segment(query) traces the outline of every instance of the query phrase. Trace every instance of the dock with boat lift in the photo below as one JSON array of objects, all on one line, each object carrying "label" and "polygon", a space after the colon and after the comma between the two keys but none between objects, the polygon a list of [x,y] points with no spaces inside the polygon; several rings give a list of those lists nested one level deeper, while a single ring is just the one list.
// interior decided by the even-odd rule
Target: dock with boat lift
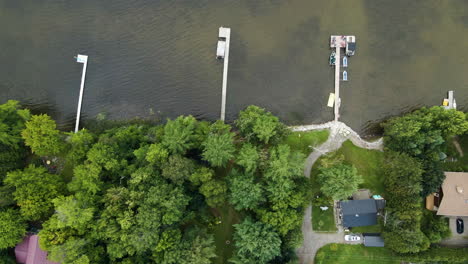
[{"label": "dock with boat lift", "polygon": [[[333,65],[335,66],[335,71],[334,98],[334,120],[338,121],[340,116],[339,111],[341,105],[340,90],[340,77],[341,49],[343,48],[345,51],[344,56],[350,56],[354,55],[356,46],[355,40],[355,36],[333,35],[330,38],[330,46],[334,51],[335,57]],[[343,62],[345,63],[344,67],[348,67],[348,60],[343,58]],[[347,82],[347,72],[343,75],[343,80]],[[330,100],[333,96],[330,96],[328,106],[330,106]],[[330,58],[330,62],[332,61]]]}]

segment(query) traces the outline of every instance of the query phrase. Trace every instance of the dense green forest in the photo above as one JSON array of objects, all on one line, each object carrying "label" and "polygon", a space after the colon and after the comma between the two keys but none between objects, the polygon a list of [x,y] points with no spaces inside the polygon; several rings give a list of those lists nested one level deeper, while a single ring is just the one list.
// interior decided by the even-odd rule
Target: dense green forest
[{"label": "dense green forest", "polygon": [[[240,113],[234,127],[219,121],[212,123],[197,120],[191,116],[181,116],[164,124],[150,124],[142,122],[131,124],[110,126],[106,129],[87,130],[83,129],[76,133],[65,133],[57,130],[55,121],[46,115],[32,115],[14,100],[0,106],[1,187],[0,192],[0,249],[12,249],[27,232],[39,232],[41,247],[49,252],[49,259],[63,263],[187,263],[198,264],[211,263],[220,257],[227,258],[233,263],[297,263],[294,251],[302,242],[301,226],[304,208],[310,200],[307,180],[303,175],[304,154],[293,150],[284,142],[289,131],[275,116],[259,107],[251,106]],[[231,239],[217,243],[215,229],[225,221],[219,212],[227,209],[235,211],[238,216]],[[233,253],[227,251],[230,256],[216,256],[220,247],[233,247]]]},{"label": "dense green forest", "polygon": [[[271,113],[257,106],[250,106],[240,113],[234,124],[200,121],[191,116],[183,116],[161,123],[140,122],[103,122],[73,134],[59,131],[54,120],[46,114],[33,115],[13,100],[0,106],[0,262],[13,263],[12,250],[27,233],[39,233],[41,248],[48,251],[49,259],[66,264],[107,263],[190,263],[194,264],[223,263],[269,263],[274,264],[299,263],[295,251],[302,243],[301,226],[305,207],[310,204],[315,188],[322,194],[314,199],[328,203],[350,197],[364,180],[354,165],[345,163],[343,154],[322,157],[316,187],[303,174],[305,155],[309,153],[314,141],[323,142],[329,133],[290,135],[290,130]],[[400,117],[395,117],[383,123],[385,148],[382,181],[385,189],[383,194],[387,201],[385,226],[383,231],[386,247],[396,253],[421,258],[437,250],[433,245],[450,235],[446,219],[423,209],[423,198],[438,189],[444,179],[444,170],[451,140],[468,132],[468,120],[463,112],[433,107],[420,109]]]}]

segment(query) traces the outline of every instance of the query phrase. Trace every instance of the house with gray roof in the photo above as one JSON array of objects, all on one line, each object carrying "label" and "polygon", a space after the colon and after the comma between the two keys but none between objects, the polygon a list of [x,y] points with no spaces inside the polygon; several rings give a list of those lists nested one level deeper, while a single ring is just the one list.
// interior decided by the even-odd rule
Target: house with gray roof
[{"label": "house with gray roof", "polygon": [[[378,209],[377,205],[376,200],[372,199],[365,199],[363,200],[351,200],[341,201],[340,204],[341,211],[340,216],[342,220],[342,224],[344,228],[363,226],[368,226],[377,224],[377,215]],[[383,207],[380,203],[378,207]]]}]

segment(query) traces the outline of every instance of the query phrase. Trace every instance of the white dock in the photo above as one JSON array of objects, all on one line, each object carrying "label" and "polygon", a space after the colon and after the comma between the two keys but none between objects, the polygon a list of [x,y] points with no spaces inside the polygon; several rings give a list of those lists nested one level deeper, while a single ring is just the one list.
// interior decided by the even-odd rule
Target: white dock
[{"label": "white dock", "polygon": [[220,27],[219,30],[219,38],[221,39],[225,39],[225,44],[224,65],[223,73],[222,90],[221,112],[221,114],[220,118],[223,122],[225,119],[226,97],[227,91],[227,87],[228,67],[229,61],[230,39],[231,28]]},{"label": "white dock", "polygon": [[340,66],[341,56],[340,58],[341,47],[337,46],[335,47],[336,59],[337,57],[335,64],[335,93],[334,91],[335,96],[335,100],[334,113],[335,121],[338,121],[339,117],[339,110],[341,102],[340,96],[339,91],[340,93]]},{"label": "white dock", "polygon": [[[335,74],[334,97],[335,101],[334,108],[334,120],[338,121],[340,116],[339,111],[341,105],[340,90],[340,79],[341,48],[345,49],[344,56],[350,56],[354,55],[355,47],[355,43],[356,39],[355,36],[347,35],[349,36],[343,35],[332,35],[330,38],[330,47],[335,49]],[[345,66],[347,68],[347,62]],[[347,79],[343,81],[347,81],[348,77]]]},{"label": "white dock", "polygon": [[78,63],[83,63],[83,68],[81,80],[80,90],[78,104],[77,110],[77,114],[75,128],[75,133],[78,132],[81,112],[82,100],[83,96],[85,79],[87,67],[88,57],[87,55],[82,55],[78,54],[76,58]]}]

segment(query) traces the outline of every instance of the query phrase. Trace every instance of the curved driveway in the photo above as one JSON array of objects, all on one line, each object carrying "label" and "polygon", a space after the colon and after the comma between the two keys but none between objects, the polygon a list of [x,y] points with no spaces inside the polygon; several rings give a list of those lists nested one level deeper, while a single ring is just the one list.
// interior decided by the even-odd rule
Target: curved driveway
[{"label": "curved driveway", "polygon": [[[302,126],[292,127],[292,131],[303,131],[329,129],[330,131],[330,135],[326,142],[314,149],[314,150],[308,157],[305,164],[304,173],[306,177],[310,177],[311,170],[314,164],[321,155],[334,151],[340,148],[343,143],[344,142],[349,139],[357,146],[368,149],[383,150],[383,142],[382,138],[374,142],[368,142],[360,138],[360,136],[354,131],[343,123],[336,121],[332,121],[330,122],[318,125]],[[320,233],[312,231],[312,207],[310,206],[306,209],[302,226],[302,230],[304,239],[303,244],[296,252],[300,259],[300,263],[305,264],[310,264],[314,262],[315,255],[319,248],[330,243],[344,243],[343,233],[341,227],[337,233]]]}]

